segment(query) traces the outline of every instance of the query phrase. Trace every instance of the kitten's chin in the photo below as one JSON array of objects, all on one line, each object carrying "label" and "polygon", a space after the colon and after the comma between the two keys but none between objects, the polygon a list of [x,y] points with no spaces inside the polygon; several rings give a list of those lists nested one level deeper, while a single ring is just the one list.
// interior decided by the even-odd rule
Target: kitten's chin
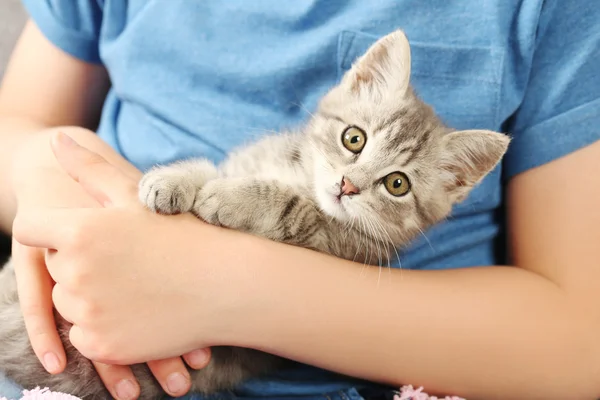
[{"label": "kitten's chin", "polygon": [[329,193],[325,190],[321,190],[316,193],[317,202],[320,208],[324,213],[333,218],[339,221],[345,222],[351,219],[347,209],[344,204],[343,197],[341,202],[333,193]]}]

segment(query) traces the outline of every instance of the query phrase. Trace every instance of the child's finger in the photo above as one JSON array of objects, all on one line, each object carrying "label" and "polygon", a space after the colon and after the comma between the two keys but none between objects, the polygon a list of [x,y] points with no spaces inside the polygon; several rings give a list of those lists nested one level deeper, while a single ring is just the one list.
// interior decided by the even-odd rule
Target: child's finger
[{"label": "child's finger", "polygon": [[118,400],[130,400],[137,399],[140,395],[140,387],[130,367],[117,365],[109,365],[96,362],[92,362],[98,374],[106,387],[114,398]]},{"label": "child's finger", "polygon": [[54,374],[62,372],[66,365],[66,358],[63,346],[57,331],[53,312],[52,293],[53,282],[45,266],[43,250],[24,246],[13,240],[12,261],[14,265],[21,308],[27,331],[33,350],[48,372]]},{"label": "child's finger", "polygon": [[179,356],[164,360],[148,362],[148,366],[157,380],[168,394],[174,397],[179,397],[185,395],[190,390],[191,386],[190,376],[181,358]]}]

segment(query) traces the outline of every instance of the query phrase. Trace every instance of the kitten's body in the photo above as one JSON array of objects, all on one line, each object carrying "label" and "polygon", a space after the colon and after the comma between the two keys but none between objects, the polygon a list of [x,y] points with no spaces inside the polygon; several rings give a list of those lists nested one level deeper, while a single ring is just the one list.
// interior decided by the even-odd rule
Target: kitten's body
[{"label": "kitten's body", "polygon": [[[405,244],[421,231],[445,218],[455,203],[463,200],[469,192],[500,160],[508,145],[508,138],[500,134],[483,131],[454,132],[443,125],[431,109],[416,97],[409,86],[410,52],[405,36],[398,31],[378,41],[322,100],[315,115],[302,131],[267,137],[232,154],[218,169],[206,160],[193,160],[151,170],[140,182],[140,199],[152,210],[167,214],[190,211],[207,222],[368,264],[386,264],[396,248]],[[69,361],[66,374],[51,377],[42,368],[29,345],[22,316],[19,310],[14,273],[9,265],[0,275],[0,370],[25,387],[46,386],[87,398],[110,398],[90,363],[72,348],[64,335]],[[282,359],[252,350],[218,346],[207,369],[192,372],[193,390],[206,393],[232,388],[247,378],[266,373],[285,364]],[[158,398],[162,392],[145,365],[136,365],[133,370],[142,385],[142,399]],[[69,325],[58,316],[59,329],[65,336]]]}]

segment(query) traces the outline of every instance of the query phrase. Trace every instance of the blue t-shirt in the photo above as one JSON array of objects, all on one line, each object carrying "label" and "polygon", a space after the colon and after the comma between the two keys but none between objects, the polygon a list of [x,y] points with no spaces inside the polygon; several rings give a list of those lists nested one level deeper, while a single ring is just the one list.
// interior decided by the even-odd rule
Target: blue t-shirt
[{"label": "blue t-shirt", "polygon": [[[515,175],[567,154],[600,139],[600,7],[592,2],[549,0],[437,0],[431,1],[385,0],[370,1],[282,0],[24,0],[30,15],[51,42],[76,58],[106,66],[113,84],[105,104],[97,134],[142,171],[156,164],[199,155],[218,162],[233,148],[268,132],[300,124],[316,106],[318,100],[377,38],[402,27],[412,45],[412,82],[418,93],[450,125],[458,129],[482,128],[510,133],[514,139],[502,164],[455,209],[451,219],[431,229],[400,255],[403,268],[430,269],[492,265],[506,262],[503,187]],[[283,398],[300,395],[316,398],[359,398],[355,388],[363,384],[310,367],[302,367],[267,378],[251,381],[226,396]]]}]

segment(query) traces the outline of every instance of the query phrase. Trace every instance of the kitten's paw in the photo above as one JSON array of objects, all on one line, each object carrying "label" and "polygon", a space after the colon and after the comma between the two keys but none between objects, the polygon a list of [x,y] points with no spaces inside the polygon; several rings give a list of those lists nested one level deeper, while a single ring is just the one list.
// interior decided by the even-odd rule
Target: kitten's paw
[{"label": "kitten's paw", "polygon": [[238,228],[246,213],[240,201],[240,189],[234,180],[218,179],[208,182],[197,194],[192,211],[196,216],[213,225],[234,228]]},{"label": "kitten's paw", "polygon": [[146,207],[155,212],[168,215],[183,213],[190,211],[194,203],[196,193],[198,188],[183,174],[172,170],[168,168],[159,168],[152,170],[143,177],[139,185],[139,199]]}]

